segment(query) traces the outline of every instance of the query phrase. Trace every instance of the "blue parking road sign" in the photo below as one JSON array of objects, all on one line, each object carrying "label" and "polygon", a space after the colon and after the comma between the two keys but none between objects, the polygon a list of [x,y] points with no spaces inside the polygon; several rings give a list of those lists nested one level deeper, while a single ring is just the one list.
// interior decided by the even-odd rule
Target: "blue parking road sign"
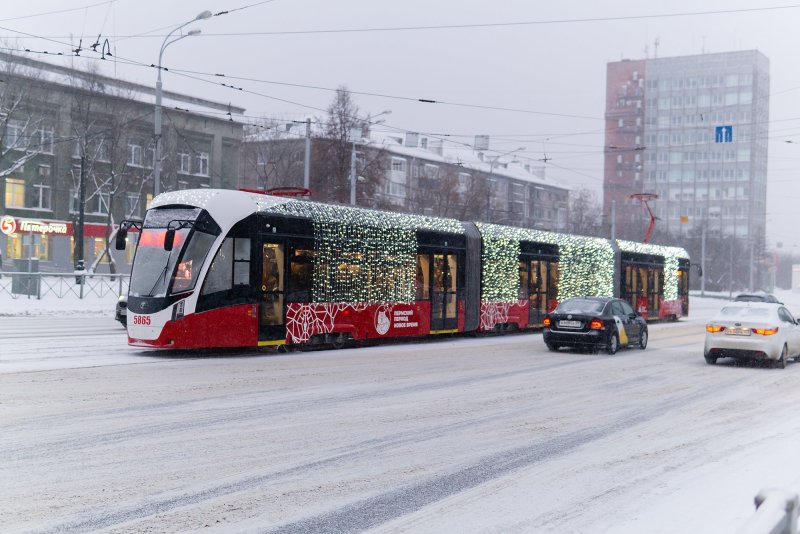
[{"label": "blue parking road sign", "polygon": [[732,125],[727,125],[723,126],[717,126],[715,130],[715,143],[728,143],[732,142],[732,133],[733,129]]}]

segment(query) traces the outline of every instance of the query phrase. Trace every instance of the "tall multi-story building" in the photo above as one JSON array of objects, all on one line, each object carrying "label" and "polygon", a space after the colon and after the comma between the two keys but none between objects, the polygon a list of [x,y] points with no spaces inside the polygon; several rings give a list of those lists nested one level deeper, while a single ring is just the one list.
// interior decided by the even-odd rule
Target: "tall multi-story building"
[{"label": "tall multi-story building", "polygon": [[645,207],[630,194],[649,193],[659,196],[649,204],[657,219],[657,229],[679,239],[699,235],[704,229],[708,237],[741,239],[743,243],[763,245],[766,220],[767,147],[769,100],[769,60],[760,52],[753,50],[690,56],[619,61],[607,64],[606,135],[604,173],[604,213],[611,218],[613,202],[618,236],[641,240],[649,220]]}]

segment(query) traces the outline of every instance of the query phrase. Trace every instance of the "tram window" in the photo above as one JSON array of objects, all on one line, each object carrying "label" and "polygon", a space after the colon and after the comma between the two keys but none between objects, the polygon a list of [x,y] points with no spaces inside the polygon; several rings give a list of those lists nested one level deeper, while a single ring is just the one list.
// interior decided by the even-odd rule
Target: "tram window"
[{"label": "tram window", "polygon": [[312,250],[300,249],[295,249],[290,259],[290,268],[288,284],[289,296],[290,300],[296,302],[309,302],[311,299],[311,294],[313,282],[313,274],[314,268],[313,263],[314,253]]},{"label": "tram window", "polygon": [[445,282],[445,291],[455,292],[457,288],[457,260],[455,254],[447,254],[447,266],[448,270],[447,275]]},{"label": "tram window", "polygon": [[[553,262],[549,264],[549,274],[547,291],[548,301],[556,301],[558,297],[558,283],[559,279],[558,270],[558,262]],[[551,307],[548,302],[547,308],[549,312]]]},{"label": "tram window", "polygon": [[518,297],[519,300],[527,300],[529,287],[529,282],[528,263],[521,261],[519,264],[519,274],[520,280],[519,284]]},{"label": "tram window", "polygon": [[347,293],[349,289],[360,285],[362,277],[362,254],[357,252],[343,253],[333,273],[333,283],[336,294]]},{"label": "tram window", "polygon": [[243,285],[250,285],[250,238],[236,238],[234,241],[234,258],[233,271],[234,277],[233,282],[234,286]]},{"label": "tram window", "polygon": [[265,295],[264,295],[261,307],[261,323],[264,325],[278,325],[283,324],[283,295],[280,293],[270,293]]},{"label": "tram window", "polygon": [[445,318],[449,318],[451,319],[457,317],[457,296],[453,293],[449,293],[444,295],[445,301]]},{"label": "tram window", "polygon": [[441,292],[445,290],[445,280],[444,259],[444,255],[435,254],[434,257],[433,288],[434,292]]},{"label": "tram window", "polygon": [[417,267],[416,268],[416,279],[415,283],[416,291],[416,300],[430,300],[429,287],[430,259],[429,255],[423,254],[418,254],[416,258]]},{"label": "tram window", "polygon": [[172,292],[175,293],[188,290],[193,288],[196,282],[200,269],[211,246],[216,237],[201,231],[195,231],[184,252],[178,264],[176,272],[172,282]]},{"label": "tram window", "polygon": [[263,272],[262,291],[281,291],[283,287],[284,273],[283,274],[284,264],[283,250],[281,245],[269,243],[263,245]]},{"label": "tram window", "polygon": [[233,268],[232,255],[233,246],[232,239],[226,238],[220,247],[209,269],[201,294],[209,294],[230,289],[233,275],[232,272]]},{"label": "tram window", "polygon": [[234,255],[234,261],[250,261],[250,238],[235,238]]},{"label": "tram window", "polygon": [[648,276],[647,269],[642,267],[643,268],[639,268],[640,292],[640,296],[647,296],[648,289],[647,285],[648,281]]}]

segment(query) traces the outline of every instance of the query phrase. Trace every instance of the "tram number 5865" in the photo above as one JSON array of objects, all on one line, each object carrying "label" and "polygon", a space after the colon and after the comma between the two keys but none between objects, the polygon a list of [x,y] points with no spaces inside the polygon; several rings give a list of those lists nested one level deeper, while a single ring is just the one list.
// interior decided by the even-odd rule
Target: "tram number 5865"
[{"label": "tram number 5865", "polygon": [[133,318],[133,324],[138,325],[142,325],[149,326],[151,323],[151,317],[148,315],[134,315]]}]

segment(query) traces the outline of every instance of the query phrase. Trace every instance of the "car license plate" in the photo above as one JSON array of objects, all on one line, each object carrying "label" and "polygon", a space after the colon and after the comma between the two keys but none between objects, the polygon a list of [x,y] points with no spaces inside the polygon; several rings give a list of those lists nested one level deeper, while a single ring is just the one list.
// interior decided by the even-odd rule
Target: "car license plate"
[{"label": "car license plate", "polygon": [[747,328],[737,328],[733,327],[735,328],[729,328],[725,330],[725,333],[729,335],[748,336],[751,334],[751,330]]},{"label": "car license plate", "polygon": [[581,323],[580,321],[570,320],[562,320],[558,322],[559,326],[559,327],[570,328],[579,328],[581,327]]}]

